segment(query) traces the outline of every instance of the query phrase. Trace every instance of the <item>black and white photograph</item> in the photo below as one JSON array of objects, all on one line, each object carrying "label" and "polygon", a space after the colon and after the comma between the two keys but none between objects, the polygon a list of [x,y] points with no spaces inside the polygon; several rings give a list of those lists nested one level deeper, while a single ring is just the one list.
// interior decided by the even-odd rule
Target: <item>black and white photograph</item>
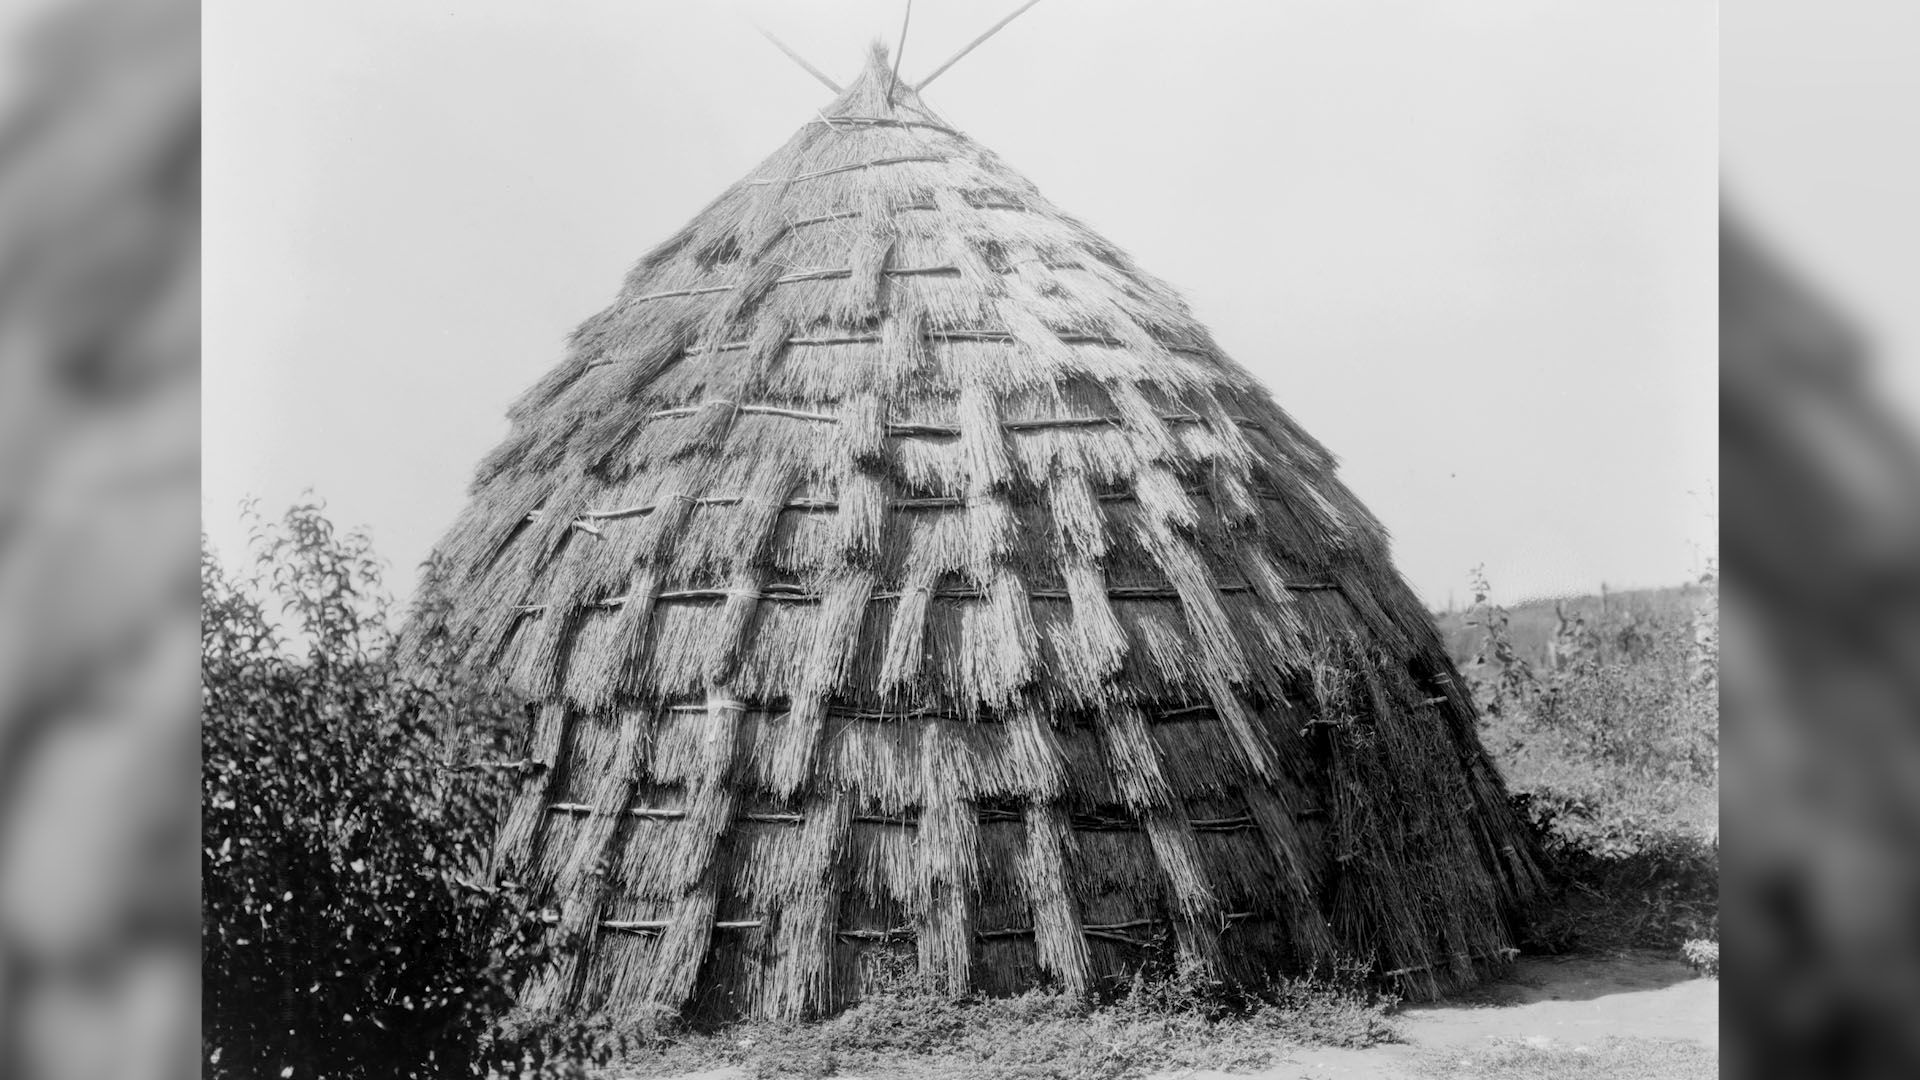
[{"label": "black and white photograph", "polygon": [[21,0],[0,14],[0,1073],[0,1077],[564,1080],[1503,1080],[1913,1075],[1920,1066],[1920,858],[1920,450],[1910,282],[1914,14],[1880,0],[1801,10],[1780,0],[557,0]]},{"label": "black and white photograph", "polygon": [[1717,1071],[1718,846],[1715,11],[1710,4],[961,4],[232,6],[210,19],[206,463],[206,832],[232,834],[205,867],[208,1061],[236,1075],[340,1076],[378,1044],[417,1070],[603,1070],[606,1076],[1707,1075]]}]

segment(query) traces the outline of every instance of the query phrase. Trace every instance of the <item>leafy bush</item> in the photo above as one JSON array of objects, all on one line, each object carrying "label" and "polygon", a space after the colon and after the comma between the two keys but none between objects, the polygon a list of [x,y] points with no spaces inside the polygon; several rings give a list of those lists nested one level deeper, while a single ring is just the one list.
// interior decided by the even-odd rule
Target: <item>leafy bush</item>
[{"label": "leafy bush", "polygon": [[1622,629],[1638,640],[1637,650],[1622,661],[1587,660],[1558,675],[1535,698],[1532,721],[1539,730],[1560,734],[1580,748],[1582,755],[1607,767],[1607,771],[1646,781],[1669,781],[1687,785],[1709,784],[1717,777],[1717,689],[1711,680],[1696,678],[1689,628],[1672,624],[1645,625],[1635,619]]},{"label": "leafy bush", "polygon": [[296,505],[277,526],[251,517],[256,573],[238,582],[203,550],[203,1043],[209,1075],[241,1077],[437,1077],[482,1075],[491,1064],[543,1064],[553,1048],[551,1033],[511,1034],[502,1025],[518,982],[545,961],[541,924],[514,893],[467,880],[482,867],[502,791],[485,770],[450,771],[449,730],[496,733],[512,726],[512,711],[446,674],[404,675],[395,660],[377,566],[364,535],[337,535],[317,504]]},{"label": "leafy bush", "polygon": [[1719,976],[1719,945],[1717,941],[1701,939],[1693,939],[1684,943],[1682,951],[1690,966],[1704,975],[1715,977]]},{"label": "leafy bush", "polygon": [[[1558,889],[1535,919],[1533,946],[1551,949],[1646,947],[1678,949],[1686,939],[1717,933],[1718,891],[1717,793],[1718,763],[1717,639],[1698,632],[1690,611],[1623,607],[1588,621],[1582,617],[1558,643],[1577,659],[1555,671],[1535,668],[1511,639],[1509,614],[1489,601],[1485,579],[1477,579],[1474,613],[1467,623],[1481,634],[1477,650],[1465,667],[1483,711],[1482,740],[1501,767],[1517,804],[1534,826]],[[1714,584],[1710,576],[1694,596],[1711,611]]]}]

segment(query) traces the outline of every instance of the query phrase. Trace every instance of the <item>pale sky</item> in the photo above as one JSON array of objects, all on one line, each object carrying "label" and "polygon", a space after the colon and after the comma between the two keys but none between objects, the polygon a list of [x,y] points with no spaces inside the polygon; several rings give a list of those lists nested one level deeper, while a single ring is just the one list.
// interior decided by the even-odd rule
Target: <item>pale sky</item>
[{"label": "pale sky", "polygon": [[1920,249],[1920,216],[1913,207],[1920,166],[1912,136],[1914,103],[1920,100],[1920,65],[1913,54],[1920,37],[1920,6],[1904,0],[1829,0],[1814,6],[1795,0],[1744,0],[1729,11],[1721,32],[1725,54],[1722,136],[1727,200],[1769,248],[1861,331],[1876,358],[1872,378],[1911,421],[1920,417],[1920,306],[1914,305],[1914,253]]},{"label": "pale sky", "polygon": [[[1343,477],[1393,532],[1396,562],[1430,603],[1466,602],[1468,570],[1483,563],[1502,598],[1681,582],[1698,574],[1716,533],[1716,11],[1707,0],[1245,0],[1046,0],[941,78],[925,100],[1184,295],[1226,349],[1343,461]],[[723,4],[640,0],[224,3],[206,6],[206,302],[203,511],[215,547],[230,560],[243,547],[237,503],[254,494],[272,514],[312,487],[342,526],[367,526],[403,597],[420,561],[460,508],[474,463],[506,433],[506,405],[561,357],[565,333],[612,299],[625,269],[781,144],[831,96]],[[854,77],[870,38],[898,36],[902,2],[758,0],[740,6],[840,82]],[[919,0],[905,49],[902,77],[915,80],[1017,3]]]}]

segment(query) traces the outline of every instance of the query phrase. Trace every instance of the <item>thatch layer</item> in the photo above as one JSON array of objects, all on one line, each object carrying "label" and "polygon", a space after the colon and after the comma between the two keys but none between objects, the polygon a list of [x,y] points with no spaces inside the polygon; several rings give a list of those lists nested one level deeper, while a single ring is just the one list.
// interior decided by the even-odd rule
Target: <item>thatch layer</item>
[{"label": "thatch layer", "polygon": [[1174,293],[931,112],[878,61],[785,147],[634,268],[616,301],[575,333],[568,357],[512,409],[512,434],[478,469],[471,504],[442,546],[453,567],[455,634],[468,656],[544,704],[529,739],[534,770],[501,835],[498,869],[541,890],[579,950],[537,996],[622,1010],[648,1003],[788,1017],[821,1013],[857,999],[876,955],[903,951],[948,992],[1010,992],[1046,979],[1080,992],[1172,947],[1241,979],[1366,953],[1418,992],[1473,978],[1475,962],[1511,951],[1510,923],[1536,872],[1428,616],[1389,564],[1384,533],[1334,475],[1334,463],[1205,332]]}]

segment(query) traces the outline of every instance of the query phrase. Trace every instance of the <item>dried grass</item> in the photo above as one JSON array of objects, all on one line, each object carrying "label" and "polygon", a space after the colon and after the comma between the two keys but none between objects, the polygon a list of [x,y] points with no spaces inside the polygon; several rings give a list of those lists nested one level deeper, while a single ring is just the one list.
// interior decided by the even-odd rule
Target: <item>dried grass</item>
[{"label": "dried grass", "polygon": [[1308,967],[1342,952],[1372,953],[1417,993],[1471,977],[1474,959],[1506,948],[1533,874],[1527,843],[1475,738],[1473,715],[1426,615],[1387,561],[1384,533],[1334,475],[1334,463],[1209,336],[1175,295],[900,88],[887,102],[879,63],[785,146],[631,271],[616,302],[575,332],[568,357],[512,408],[513,432],[476,472],[473,500],[447,537],[456,636],[470,659],[544,702],[528,751],[538,761],[500,834],[498,867],[527,878],[579,939],[574,961],[539,992],[551,1001],[801,1017],[856,1001],[879,956],[908,953],[944,992],[1012,992],[1046,979],[1079,993],[1136,969],[1165,943],[1230,976]]}]

